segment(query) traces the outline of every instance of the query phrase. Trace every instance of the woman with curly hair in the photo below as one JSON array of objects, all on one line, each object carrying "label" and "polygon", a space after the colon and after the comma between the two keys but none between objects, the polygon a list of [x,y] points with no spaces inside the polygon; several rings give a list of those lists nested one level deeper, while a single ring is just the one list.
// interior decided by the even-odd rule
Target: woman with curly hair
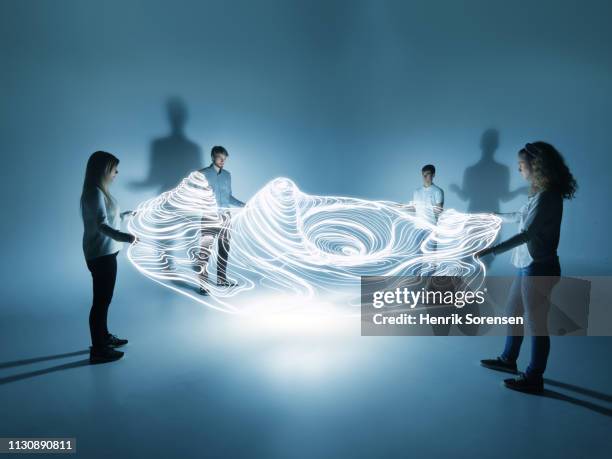
[{"label": "woman with curly hair", "polygon": [[[543,374],[546,368],[550,347],[547,325],[547,318],[550,305],[550,294],[561,273],[557,250],[559,242],[564,199],[572,199],[577,189],[577,184],[562,156],[555,147],[540,141],[526,144],[518,153],[519,172],[530,185],[529,201],[517,212],[499,215],[506,221],[519,222],[519,233],[507,240],[476,253],[477,258],[490,254],[496,255],[512,249],[512,263],[518,270],[510,291],[506,312],[507,316],[521,316],[527,312],[527,323],[532,339],[531,359],[526,371],[518,376],[504,381],[506,387],[524,392],[543,393]],[[498,358],[482,360],[481,364],[485,367],[503,372],[517,373],[517,360],[523,339],[523,325],[510,325],[503,353]]]}]

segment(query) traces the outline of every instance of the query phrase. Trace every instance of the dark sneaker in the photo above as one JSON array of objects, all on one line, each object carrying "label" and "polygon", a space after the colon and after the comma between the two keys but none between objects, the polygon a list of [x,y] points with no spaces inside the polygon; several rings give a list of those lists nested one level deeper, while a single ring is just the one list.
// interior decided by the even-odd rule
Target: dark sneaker
[{"label": "dark sneaker", "polygon": [[111,334],[107,334],[107,345],[116,348],[114,347],[119,347],[127,344],[129,340],[119,338],[115,335]]},{"label": "dark sneaker", "polygon": [[124,353],[116,350],[108,346],[93,347],[93,345],[90,349],[90,364],[104,363],[114,361],[119,359],[123,357]]},{"label": "dark sneaker", "polygon": [[481,364],[483,367],[499,371],[515,374],[517,373],[517,367],[516,363],[502,358],[503,357],[498,357],[495,359],[489,359],[481,360]]},{"label": "dark sneaker", "polygon": [[228,281],[226,280],[222,280],[224,281],[219,281],[217,282],[217,286],[222,287],[234,287],[238,284],[235,282]]},{"label": "dark sneaker", "polygon": [[528,377],[525,373],[521,373],[517,378],[510,378],[504,380],[504,384],[507,388],[518,391],[527,393],[536,394],[542,394],[544,390],[543,378],[538,378]]},{"label": "dark sneaker", "polygon": [[209,296],[210,294],[210,293],[207,288],[201,287],[200,286],[199,293],[200,295],[205,296]]}]

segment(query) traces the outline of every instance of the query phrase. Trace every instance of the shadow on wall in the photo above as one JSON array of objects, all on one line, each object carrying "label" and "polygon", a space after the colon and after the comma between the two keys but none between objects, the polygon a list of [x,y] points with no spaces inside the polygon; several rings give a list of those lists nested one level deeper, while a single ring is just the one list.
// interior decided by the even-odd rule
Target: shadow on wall
[{"label": "shadow on wall", "polygon": [[[527,194],[528,190],[527,186],[520,187],[515,190],[510,191],[510,171],[509,167],[495,160],[495,153],[499,146],[499,130],[491,128],[484,131],[480,141],[481,156],[480,160],[465,170],[461,187],[456,184],[450,184],[450,190],[457,194],[460,199],[468,202],[467,213],[478,213],[482,212],[493,213],[500,213],[500,203],[509,201],[522,194]],[[493,261],[492,259],[485,259],[484,262],[488,269]]]},{"label": "shadow on wall", "polygon": [[509,167],[496,161],[494,156],[499,144],[499,131],[495,129],[488,129],[482,135],[480,143],[482,154],[480,160],[467,168],[464,172],[462,186],[455,184],[450,185],[450,189],[459,196],[461,200],[468,201],[467,211],[471,213],[488,212],[500,212],[500,203],[509,201],[521,194],[527,194],[527,189],[526,185],[510,192],[510,172]]},{"label": "shadow on wall", "polygon": [[166,103],[166,108],[170,129],[169,135],[155,139],[151,143],[150,152],[149,175],[144,181],[134,181],[129,184],[132,189],[155,188],[156,195],[169,190],[177,186],[179,182],[191,172],[202,167],[201,150],[196,143],[187,138],[185,131],[185,126],[188,119],[188,111],[185,102],[177,97],[171,97]]}]

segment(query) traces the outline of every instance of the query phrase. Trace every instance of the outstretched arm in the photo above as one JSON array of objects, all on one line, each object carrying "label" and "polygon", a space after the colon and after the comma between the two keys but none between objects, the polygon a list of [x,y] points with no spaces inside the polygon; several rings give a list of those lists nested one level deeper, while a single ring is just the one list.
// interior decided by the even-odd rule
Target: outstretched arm
[{"label": "outstretched arm", "polygon": [[512,249],[520,245],[526,243],[530,238],[530,234],[526,231],[524,231],[494,246],[489,247],[478,252],[475,255],[476,258],[480,258],[487,255],[491,254],[498,255],[502,253]]},{"label": "outstretched arm", "polygon": [[546,193],[542,193],[535,204],[528,213],[525,222],[525,229],[521,232],[502,242],[496,245],[480,251],[475,254],[476,258],[491,254],[497,255],[512,249],[531,240],[540,229],[549,217],[551,208],[555,208],[554,196]]}]

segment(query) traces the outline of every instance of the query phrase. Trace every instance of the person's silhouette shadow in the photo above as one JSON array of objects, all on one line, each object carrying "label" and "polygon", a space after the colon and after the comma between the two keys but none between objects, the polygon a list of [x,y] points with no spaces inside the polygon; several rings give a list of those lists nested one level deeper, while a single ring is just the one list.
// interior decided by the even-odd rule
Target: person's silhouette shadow
[{"label": "person's silhouette shadow", "polygon": [[499,131],[495,129],[488,129],[482,135],[480,145],[482,155],[479,161],[466,169],[463,176],[463,182],[461,188],[456,184],[450,185],[450,189],[458,195],[461,200],[468,201],[467,211],[471,213],[488,212],[500,212],[500,202],[507,202],[519,195],[527,193],[527,187],[522,187],[510,192],[510,174],[509,167],[496,161],[494,155],[499,145]]},{"label": "person's silhouette shadow", "polygon": [[[25,372],[4,377],[0,377],[0,385],[1,385],[51,373],[90,365],[88,358],[80,360],[62,364],[42,369]],[[10,368],[34,364],[51,360],[62,359],[69,357],[77,356],[90,353],[88,349],[60,354],[50,355],[45,356],[0,363],[0,370]]]},{"label": "person's silhouette shadow", "polygon": [[545,388],[543,396],[564,401],[572,404],[583,407],[607,416],[612,418],[612,410],[610,406],[612,402],[612,395],[586,388],[555,380],[545,379],[544,381],[546,385],[568,390],[582,395],[588,397],[604,402],[604,404],[595,403],[584,399],[575,397]]},{"label": "person's silhouette shadow", "polygon": [[167,191],[177,186],[189,173],[202,168],[201,149],[196,143],[188,139],[185,133],[185,127],[188,117],[187,107],[182,99],[174,97],[169,99],[166,104],[166,110],[171,130],[169,135],[152,141],[150,149],[150,161],[148,177],[142,181],[134,181],[130,184],[132,188],[157,188],[157,194]]},{"label": "person's silhouette shadow", "polygon": [[[464,172],[462,186],[455,184],[450,184],[450,190],[457,194],[461,200],[468,202],[467,213],[498,213],[500,209],[500,203],[509,201],[521,194],[526,194],[528,190],[526,186],[520,187],[515,190],[510,191],[510,171],[509,167],[496,161],[494,156],[499,144],[499,131],[495,129],[487,129],[481,136],[480,146],[482,153],[480,160],[467,168]],[[488,258],[482,260],[486,266],[490,266],[492,259]]]}]

